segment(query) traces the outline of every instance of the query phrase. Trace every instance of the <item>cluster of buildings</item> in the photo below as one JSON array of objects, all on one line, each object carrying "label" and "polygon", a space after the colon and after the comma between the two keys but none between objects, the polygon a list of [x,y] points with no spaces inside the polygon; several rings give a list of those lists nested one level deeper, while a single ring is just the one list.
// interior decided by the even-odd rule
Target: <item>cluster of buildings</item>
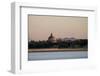
[{"label": "cluster of buildings", "polygon": [[66,41],[64,42],[69,41],[75,41],[77,39],[73,38],[65,38],[61,39],[61,38],[56,39],[51,32],[50,36],[49,36],[47,41],[50,42],[55,43],[61,41]]},{"label": "cluster of buildings", "polygon": [[83,47],[87,48],[88,41],[86,40],[88,39],[82,39],[68,38],[55,38],[55,36],[51,33],[47,40],[43,41],[31,41],[28,43],[28,47],[31,48],[85,48]]}]

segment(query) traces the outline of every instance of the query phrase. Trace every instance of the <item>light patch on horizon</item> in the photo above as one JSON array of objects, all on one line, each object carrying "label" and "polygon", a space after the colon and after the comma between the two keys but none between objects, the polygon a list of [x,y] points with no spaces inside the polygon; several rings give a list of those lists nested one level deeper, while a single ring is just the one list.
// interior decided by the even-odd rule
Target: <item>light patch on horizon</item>
[{"label": "light patch on horizon", "polygon": [[54,38],[64,38],[69,37],[67,38],[73,37],[79,39],[87,39],[88,37],[88,18],[86,17],[73,17],[69,16],[71,17],[65,16],[43,16],[29,15],[28,18],[28,35],[29,33],[28,37],[29,35],[28,39],[31,40],[36,40],[34,41],[43,40],[47,40],[51,33],[54,33],[52,34],[56,37]]}]

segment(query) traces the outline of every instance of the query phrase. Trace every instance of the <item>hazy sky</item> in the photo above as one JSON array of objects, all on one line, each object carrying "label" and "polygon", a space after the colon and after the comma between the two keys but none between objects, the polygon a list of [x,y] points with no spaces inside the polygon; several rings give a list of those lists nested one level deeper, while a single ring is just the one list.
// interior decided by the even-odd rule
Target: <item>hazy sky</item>
[{"label": "hazy sky", "polygon": [[56,37],[54,38],[60,38],[73,37],[81,39],[87,39],[88,29],[88,18],[86,17],[71,17],[65,16],[67,17],[59,16],[41,16],[29,15],[28,18],[28,29],[29,33],[28,37],[29,35],[29,40],[37,40],[35,41],[40,40],[47,40],[51,33],[54,33],[52,34]]}]

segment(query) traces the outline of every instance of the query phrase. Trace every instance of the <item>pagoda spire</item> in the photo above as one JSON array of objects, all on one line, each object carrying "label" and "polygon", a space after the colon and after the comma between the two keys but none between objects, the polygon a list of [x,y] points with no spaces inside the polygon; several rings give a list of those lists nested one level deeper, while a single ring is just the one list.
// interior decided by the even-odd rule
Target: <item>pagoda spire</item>
[{"label": "pagoda spire", "polygon": [[53,36],[52,32],[50,36],[53,37]]}]

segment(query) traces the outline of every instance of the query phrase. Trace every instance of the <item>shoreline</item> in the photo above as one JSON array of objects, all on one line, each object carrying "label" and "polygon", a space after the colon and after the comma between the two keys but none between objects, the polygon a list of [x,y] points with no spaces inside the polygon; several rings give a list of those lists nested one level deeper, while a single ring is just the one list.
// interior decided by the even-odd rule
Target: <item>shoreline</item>
[{"label": "shoreline", "polygon": [[45,48],[47,49],[28,49],[28,53],[35,52],[67,52],[71,51],[69,52],[78,51],[88,51],[88,49],[86,48],[73,48],[75,49],[71,48],[66,48],[68,49],[62,48],[61,49],[55,48],[47,48],[49,49]]}]

